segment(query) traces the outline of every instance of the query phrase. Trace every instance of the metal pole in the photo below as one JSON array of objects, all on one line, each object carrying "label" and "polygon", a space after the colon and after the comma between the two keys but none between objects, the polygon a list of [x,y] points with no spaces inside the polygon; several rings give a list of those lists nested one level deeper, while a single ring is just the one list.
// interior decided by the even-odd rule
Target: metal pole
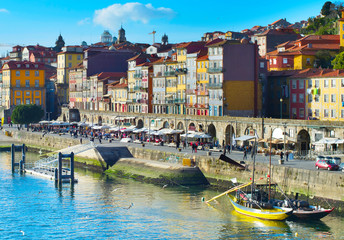
[{"label": "metal pole", "polygon": [[15,146],[13,143],[11,146],[11,162],[12,172],[16,171],[15,170]]},{"label": "metal pole", "polygon": [[253,155],[254,153],[253,158],[253,171],[252,178],[251,193],[251,200],[253,196],[254,185],[255,171],[255,166],[256,154],[255,150],[256,144],[256,139],[257,141],[256,137],[255,140],[253,150],[254,151]]},{"label": "metal pole", "polygon": [[58,157],[58,183],[61,184],[62,182],[62,154],[63,153],[59,152]]},{"label": "metal pole", "polygon": [[70,178],[70,180],[73,185],[74,181],[74,154],[75,153],[71,152],[70,157],[70,172],[71,170],[70,175],[71,180]]},{"label": "metal pole", "polygon": [[22,147],[22,158],[20,166],[20,171],[23,172],[24,171],[25,161],[25,144],[23,144]]},{"label": "metal pole", "polygon": [[284,123],[284,156],[286,156],[286,123]]},{"label": "metal pole", "polygon": [[283,100],[284,99],[280,98],[280,119],[282,119],[282,104]]}]

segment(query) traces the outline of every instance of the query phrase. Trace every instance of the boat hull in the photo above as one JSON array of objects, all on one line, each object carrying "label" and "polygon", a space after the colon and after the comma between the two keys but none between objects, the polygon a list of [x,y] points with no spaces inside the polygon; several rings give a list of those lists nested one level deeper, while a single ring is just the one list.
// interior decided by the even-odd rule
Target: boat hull
[{"label": "boat hull", "polygon": [[334,210],[334,208],[330,209],[324,209],[307,211],[303,210],[294,210],[293,215],[293,217],[300,219],[308,219],[317,220],[322,218],[326,216]]},{"label": "boat hull", "polygon": [[230,197],[229,198],[229,199],[236,212],[248,216],[265,220],[283,221],[291,215],[293,211],[292,209],[288,208],[282,209],[284,208],[275,207],[272,209],[267,209],[265,210],[249,208],[237,203]]}]

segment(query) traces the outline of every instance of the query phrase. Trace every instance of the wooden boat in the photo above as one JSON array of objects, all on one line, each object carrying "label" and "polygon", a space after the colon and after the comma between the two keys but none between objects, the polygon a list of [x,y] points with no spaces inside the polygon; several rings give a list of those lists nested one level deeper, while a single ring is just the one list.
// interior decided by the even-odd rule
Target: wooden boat
[{"label": "wooden boat", "polygon": [[293,210],[293,217],[295,217],[299,219],[305,219],[318,220],[326,216],[334,210],[334,208],[329,209],[319,208],[318,208],[314,206],[309,206],[309,208],[305,209],[301,209],[301,208]]},{"label": "wooden boat", "polygon": [[291,208],[285,208],[273,206],[271,209],[257,208],[247,207],[242,204],[243,203],[238,203],[236,198],[234,196],[228,195],[230,201],[236,212],[248,216],[265,220],[271,220],[280,221],[284,220],[289,217],[293,213],[293,209]]}]

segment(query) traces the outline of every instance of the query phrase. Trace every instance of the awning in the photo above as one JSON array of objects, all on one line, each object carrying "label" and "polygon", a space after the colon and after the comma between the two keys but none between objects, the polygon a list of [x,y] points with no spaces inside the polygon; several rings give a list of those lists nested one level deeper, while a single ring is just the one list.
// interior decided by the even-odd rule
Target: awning
[{"label": "awning", "polygon": [[244,135],[236,138],[233,139],[236,141],[245,141],[252,140],[258,137],[249,135]]},{"label": "awning", "polygon": [[106,94],[104,95],[102,96],[104,97],[111,97],[111,94]]},{"label": "awning", "polygon": [[320,140],[314,143],[314,144],[318,145],[319,144],[342,144],[344,143],[344,139],[334,138],[324,138]]},{"label": "awning", "polygon": [[169,94],[164,96],[167,98],[170,98],[174,95],[171,94]]}]

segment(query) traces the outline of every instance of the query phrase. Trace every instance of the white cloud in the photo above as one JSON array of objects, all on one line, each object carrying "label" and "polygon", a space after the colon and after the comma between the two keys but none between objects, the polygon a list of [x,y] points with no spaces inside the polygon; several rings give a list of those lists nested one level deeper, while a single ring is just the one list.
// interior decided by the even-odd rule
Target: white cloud
[{"label": "white cloud", "polygon": [[0,8],[0,13],[8,13],[10,12],[6,9],[2,8],[1,10]]},{"label": "white cloud", "polygon": [[124,4],[114,4],[102,9],[95,11],[93,22],[107,28],[114,30],[122,23],[130,21],[141,22],[147,24],[150,20],[160,18],[171,18],[176,14],[172,9],[163,7],[155,8],[150,4],[143,5],[142,3],[134,2]]},{"label": "white cloud", "polygon": [[86,18],[84,19],[83,19],[77,22],[79,23],[76,24],[80,25],[83,25],[90,24],[90,20],[92,20],[90,18]]}]

